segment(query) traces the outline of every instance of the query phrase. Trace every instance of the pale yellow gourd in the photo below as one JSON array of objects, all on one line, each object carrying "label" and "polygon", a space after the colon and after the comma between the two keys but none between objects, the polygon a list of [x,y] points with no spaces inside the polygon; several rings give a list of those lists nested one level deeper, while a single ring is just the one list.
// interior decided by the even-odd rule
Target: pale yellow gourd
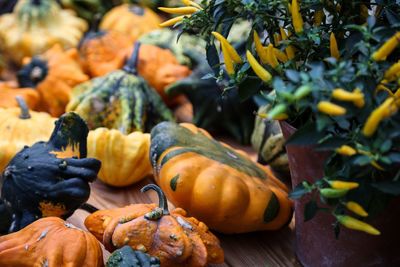
[{"label": "pale yellow gourd", "polygon": [[150,138],[150,134],[139,132],[133,132],[128,135],[125,135],[119,131],[114,129],[98,128],[97,129],[89,132],[87,145],[88,147],[88,157],[98,158],[102,163],[101,169],[99,173],[98,178],[106,184],[118,187],[126,186],[140,181],[152,172],[149,156]]}]

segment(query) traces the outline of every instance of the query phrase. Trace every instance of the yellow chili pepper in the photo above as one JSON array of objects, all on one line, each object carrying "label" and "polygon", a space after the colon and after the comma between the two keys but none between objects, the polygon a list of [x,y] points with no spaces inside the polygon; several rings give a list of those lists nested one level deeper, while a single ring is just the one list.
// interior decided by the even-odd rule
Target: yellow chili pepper
[{"label": "yellow chili pepper", "polygon": [[[286,54],[280,50],[276,48],[274,48],[273,51],[278,60],[284,63],[288,61],[288,58]],[[263,49],[266,51],[267,49],[268,48]]]},{"label": "yellow chili pepper", "polygon": [[332,94],[332,98],[343,101],[346,101],[353,102],[356,106],[360,108],[364,106],[365,102],[364,99],[364,95],[359,88],[357,88],[352,92],[350,92],[340,88],[337,88],[333,90]]},{"label": "yellow chili pepper", "polygon": [[393,81],[395,79],[400,76],[400,60],[396,63],[395,63],[385,72],[384,77],[386,79],[389,81]]},{"label": "yellow chili pepper", "polygon": [[385,118],[391,114],[390,108],[393,103],[394,99],[395,98],[391,97],[387,99],[386,99],[384,103],[371,112],[364,126],[362,131],[364,136],[370,137],[374,134],[380,122]]},{"label": "yellow chili pepper", "polygon": [[328,182],[332,188],[337,189],[345,189],[350,190],[359,187],[359,183],[354,182],[350,182],[337,180],[330,180]]},{"label": "yellow chili pepper", "polygon": [[198,11],[198,9],[194,7],[182,7],[172,8],[162,7],[158,7],[158,9],[164,12],[171,14],[192,14]]},{"label": "yellow chili pepper", "polygon": [[[285,51],[287,56],[289,60],[293,59],[295,56],[295,52],[293,46],[290,45],[286,47]],[[288,39],[288,35],[287,35],[285,30],[282,28],[280,28],[281,36],[282,36],[282,40],[286,40]]]},{"label": "yellow chili pepper", "polygon": [[246,55],[249,63],[255,73],[261,80],[265,82],[269,82],[272,78],[271,74],[265,69],[260,65],[251,53],[251,52],[247,50]]},{"label": "yellow chili pepper", "polygon": [[222,42],[221,44],[222,52],[224,60],[225,67],[227,72],[230,76],[234,74],[235,72],[232,58],[231,57],[229,51],[228,53],[228,48],[227,48],[225,43]]},{"label": "yellow chili pepper", "polygon": [[281,40],[281,35],[278,33],[274,33],[273,37],[275,46],[277,46],[280,42],[282,39]]},{"label": "yellow chili pepper", "polygon": [[340,106],[327,101],[320,101],[317,107],[320,112],[333,116],[338,116],[346,114],[346,109]]},{"label": "yellow chili pepper", "polygon": [[268,62],[267,57],[268,59],[267,52],[264,48],[260,40],[258,33],[255,30],[253,35],[256,51],[257,53],[260,58],[262,64],[266,64]]},{"label": "yellow chili pepper", "polygon": [[212,33],[216,39],[220,41],[221,44],[225,46],[228,53],[229,53],[230,57],[235,63],[239,64],[243,62],[239,55],[235,49],[228,41],[228,40],[219,33],[217,32],[212,32]]},{"label": "yellow chili pepper", "polygon": [[192,6],[197,8],[201,10],[202,10],[202,7],[198,4],[192,1],[188,0],[182,0],[182,3],[187,6]]},{"label": "yellow chili pepper", "polygon": [[362,206],[357,203],[353,201],[350,201],[346,203],[346,208],[356,214],[363,217],[367,217],[368,215],[368,214],[364,209]]},{"label": "yellow chili pepper", "polygon": [[388,82],[386,80],[382,80],[380,84],[377,86],[375,90],[378,91],[385,91],[390,95],[388,96],[393,96],[393,94],[391,90],[384,85],[384,83]]},{"label": "yellow chili pepper", "polygon": [[269,44],[267,48],[267,60],[268,64],[275,68],[279,66],[279,63],[276,56],[275,57],[274,48],[272,44]]},{"label": "yellow chili pepper", "polygon": [[299,5],[297,0],[292,0],[291,8],[291,12],[293,25],[294,28],[296,33],[299,33],[303,32],[303,20],[300,11]]},{"label": "yellow chili pepper", "polygon": [[340,223],[347,228],[351,229],[365,232],[372,235],[380,235],[380,231],[375,228],[372,226],[366,223],[349,216],[345,215],[336,215],[336,217],[339,222]]},{"label": "yellow chili pepper", "polygon": [[336,150],[337,153],[345,156],[352,156],[356,154],[358,152],[355,149],[347,145],[343,145],[337,149]]},{"label": "yellow chili pepper", "polygon": [[181,21],[186,17],[190,17],[186,15],[180,15],[182,16],[178,16],[174,18],[168,20],[158,25],[161,27],[168,27],[172,26]]},{"label": "yellow chili pepper", "polygon": [[373,53],[372,58],[373,60],[377,61],[381,61],[386,59],[388,55],[390,55],[395,48],[397,47],[400,42],[400,32],[396,32],[393,36],[386,41],[378,50]]},{"label": "yellow chili pepper", "polygon": [[279,121],[288,119],[288,115],[285,113],[281,113],[283,114],[280,114],[276,116],[272,119],[277,120]]},{"label": "yellow chili pepper", "polygon": [[317,10],[316,12],[315,10],[314,17],[314,25],[316,26],[320,26],[325,17],[324,11],[322,10]]},{"label": "yellow chili pepper", "polygon": [[331,57],[333,57],[337,59],[338,60],[340,59],[340,55],[337,44],[336,38],[333,32],[331,32],[330,37],[330,51]]}]

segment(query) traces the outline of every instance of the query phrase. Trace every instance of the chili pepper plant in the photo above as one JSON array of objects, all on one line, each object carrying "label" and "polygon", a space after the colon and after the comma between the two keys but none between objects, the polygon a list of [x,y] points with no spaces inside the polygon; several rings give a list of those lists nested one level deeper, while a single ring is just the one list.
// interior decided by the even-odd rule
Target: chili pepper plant
[{"label": "chili pepper plant", "polygon": [[[174,26],[182,31],[198,35],[207,41],[207,59],[214,72],[205,78],[220,79],[228,73],[231,84],[225,90],[238,90],[243,101],[251,97],[261,98],[273,106],[268,113],[256,115],[268,118],[284,120],[299,130],[288,140],[288,144],[313,145],[315,149],[332,152],[325,164],[323,177],[313,177],[314,183],[305,181],[296,186],[290,196],[295,199],[311,194],[311,199],[305,207],[305,219],[310,220],[318,211],[328,212],[337,219],[334,225],[335,234],[339,234],[341,226],[379,236],[381,230],[369,224],[368,220],[381,212],[389,201],[400,195],[400,102],[400,2],[393,0],[359,1],[339,0],[330,1],[322,0],[270,0],[212,0],[199,3],[191,1],[182,1],[186,6],[166,12],[181,15],[164,23],[163,26]],[[242,37],[246,50],[240,53],[228,40],[234,33],[231,27],[245,20],[250,21],[252,26],[247,35]],[[218,50],[222,55],[220,59]]]}]

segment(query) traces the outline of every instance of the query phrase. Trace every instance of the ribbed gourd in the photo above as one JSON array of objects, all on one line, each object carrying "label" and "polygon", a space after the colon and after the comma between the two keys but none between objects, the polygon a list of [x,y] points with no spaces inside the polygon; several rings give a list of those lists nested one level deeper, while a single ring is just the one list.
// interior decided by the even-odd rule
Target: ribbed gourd
[{"label": "ribbed gourd", "polygon": [[3,172],[5,167],[14,156],[25,146],[29,146],[39,141],[48,139],[53,131],[55,119],[48,114],[43,112],[35,112],[29,110],[23,98],[19,97],[18,100],[19,107],[0,109],[0,136],[1,134],[0,143],[0,173]]},{"label": "ribbed gourd", "polygon": [[137,44],[132,54],[125,67],[121,70],[114,71],[104,76],[96,78],[77,86],[73,92],[73,96],[67,107],[67,111],[75,111],[86,120],[90,129],[95,129],[101,127],[118,130],[125,134],[135,131],[149,132],[153,126],[162,121],[174,120],[173,114],[166,106],[156,91],[149,86],[143,78],[137,75],[137,64],[140,44]]},{"label": "ribbed gourd", "polygon": [[276,230],[284,226],[290,221],[292,214],[292,203],[288,198],[288,188],[275,177],[269,168],[253,162],[244,152],[236,150],[225,144],[214,140],[205,130],[198,128],[192,124],[177,124],[169,122],[163,122],[154,127],[151,133],[151,142],[150,157],[156,182],[163,190],[168,198],[175,206],[182,207],[191,215],[206,223],[210,228],[225,233],[241,233],[264,230]]},{"label": "ribbed gourd", "polygon": [[75,47],[87,29],[87,24],[83,19],[77,18],[72,10],[62,10],[56,1],[52,0],[19,0],[14,9],[13,13],[4,15],[0,17],[0,45],[5,52],[7,57],[11,59],[17,64],[21,64],[24,57],[31,57],[40,54],[44,52],[55,44],[59,44],[65,49]]},{"label": "ribbed gourd", "polygon": [[149,134],[136,131],[126,135],[115,129],[97,128],[97,129],[89,132],[88,139],[88,157],[99,159],[102,163],[102,165],[98,177],[101,181],[109,185],[119,187],[127,186],[141,180],[152,173],[152,169],[149,158],[150,140],[150,136]]}]

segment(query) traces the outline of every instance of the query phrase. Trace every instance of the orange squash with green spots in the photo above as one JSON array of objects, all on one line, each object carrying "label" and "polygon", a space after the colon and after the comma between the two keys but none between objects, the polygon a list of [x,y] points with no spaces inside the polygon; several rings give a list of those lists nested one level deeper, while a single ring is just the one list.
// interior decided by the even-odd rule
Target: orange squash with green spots
[{"label": "orange squash with green spots", "polygon": [[175,205],[187,210],[189,214],[204,222],[212,229],[225,233],[242,233],[263,230],[275,230],[281,228],[289,222],[292,216],[292,203],[288,198],[288,189],[273,174],[269,168],[253,162],[244,152],[236,150],[225,144],[214,140],[206,131],[191,124],[178,124],[167,122],[163,122],[154,127],[151,133],[151,141],[150,156],[156,181],[164,191],[169,200]]}]

